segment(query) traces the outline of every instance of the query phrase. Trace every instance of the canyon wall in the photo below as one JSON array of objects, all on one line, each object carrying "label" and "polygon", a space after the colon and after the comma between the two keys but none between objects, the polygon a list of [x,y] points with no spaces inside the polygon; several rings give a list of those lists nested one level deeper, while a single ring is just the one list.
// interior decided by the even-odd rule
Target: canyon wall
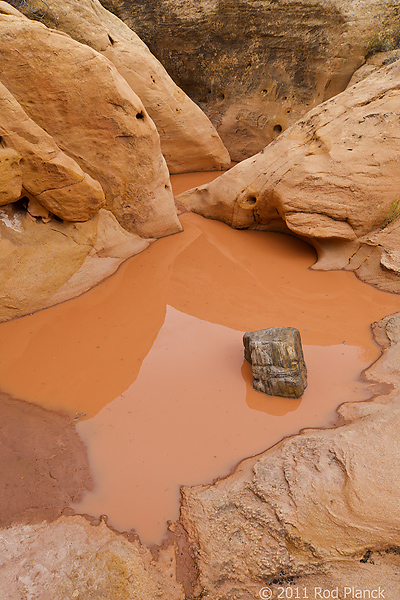
[{"label": "canyon wall", "polygon": [[204,111],[210,118],[235,161],[240,161],[258,152],[313,107],[345,89],[355,69],[362,65],[366,55],[377,50],[388,50],[400,44],[400,9],[396,0],[365,0],[354,2],[343,0],[137,0],[102,0],[103,5],[122,19],[142,38],[165,67],[174,80]]},{"label": "canyon wall", "polygon": [[292,232],[313,244],[318,251],[319,259],[315,269],[344,268],[355,271],[362,279],[389,291],[399,292],[398,279],[400,264],[398,259],[399,229],[398,190],[400,186],[399,153],[400,60],[381,68],[362,81],[312,110],[260,153],[240,163],[213,182],[180,195],[179,200],[190,209],[207,217],[221,220],[234,227]]},{"label": "canyon wall", "polygon": [[45,2],[41,0],[12,0],[11,4],[20,10],[28,17],[42,21],[49,27],[65,32],[79,42],[89,46],[109,59],[140,99],[155,124],[161,140],[161,148],[171,173],[208,170],[220,170],[230,167],[230,158],[215,129],[204,113],[173,81],[159,61],[153,56],[147,47],[129,27],[102,6],[98,0],[50,0]]}]

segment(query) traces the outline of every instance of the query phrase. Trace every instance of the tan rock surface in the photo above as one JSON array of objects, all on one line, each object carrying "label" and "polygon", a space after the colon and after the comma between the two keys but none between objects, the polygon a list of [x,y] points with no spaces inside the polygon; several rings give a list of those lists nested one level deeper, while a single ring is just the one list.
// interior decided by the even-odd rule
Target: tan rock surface
[{"label": "tan rock surface", "polygon": [[2,292],[0,304],[0,322],[32,312],[63,301],[82,293],[115,271],[124,259],[145,249],[149,245],[147,241],[123,230],[110,212],[102,209],[90,220],[83,223],[68,223],[55,220],[45,223],[40,219],[34,219],[20,206],[8,205],[0,209],[0,285]]},{"label": "tan rock surface", "polygon": [[[280,585],[326,586],[332,590],[334,585],[340,585],[342,599],[344,586],[356,586],[371,589],[380,586],[386,589],[385,598],[395,598],[400,583],[399,560],[396,549],[400,544],[399,481],[392,477],[393,467],[400,460],[400,449],[396,442],[400,429],[400,395],[395,387],[389,395],[378,396],[374,401],[342,405],[338,413],[351,422],[331,430],[305,430],[299,435],[284,440],[263,454],[243,461],[233,475],[212,485],[183,488],[181,519],[194,546],[202,585],[208,598],[249,598],[265,585],[277,592]],[[398,384],[398,369],[400,354],[398,328],[399,314],[375,325],[378,340],[383,340],[387,348],[383,357],[368,370],[368,377],[381,382]]]},{"label": "tan rock surface", "polygon": [[314,109],[259,154],[237,165],[212,183],[181,194],[178,198],[186,207],[207,217],[218,219],[238,228],[291,231],[314,244],[321,258],[316,268],[348,268],[356,271],[362,279],[376,283],[387,289],[395,290],[400,266],[398,252],[398,221],[394,219],[396,195],[400,187],[398,144],[400,133],[399,109],[400,99],[400,60],[371,75],[363,81]]},{"label": "tan rock surface", "polygon": [[230,158],[215,129],[200,108],[175,84],[159,61],[151,54],[147,47],[129,27],[114,15],[108,11],[96,0],[50,0],[44,4],[41,0],[30,0],[29,4],[21,4],[21,9],[29,18],[33,10],[44,19],[47,25],[67,33],[76,40],[88,45],[104,55],[114,64],[133,90],[140,98],[156,126],[161,138],[161,148],[171,173],[229,168]]},{"label": "tan rock surface", "polygon": [[22,185],[22,176],[20,163],[22,156],[14,150],[10,148],[4,148],[0,147],[0,206],[2,206],[17,200],[21,197]]},{"label": "tan rock surface", "polygon": [[182,587],[176,581],[175,547],[171,546],[164,551],[160,568],[149,551],[137,542],[128,542],[123,536],[115,534],[103,522],[96,527],[91,525],[82,517],[62,517],[50,524],[44,522],[39,525],[14,526],[0,532],[0,593],[2,600],[14,600],[21,598],[37,598],[41,600],[49,600],[69,598],[120,600],[153,600],[158,599],[183,600],[185,596]]},{"label": "tan rock surface", "polygon": [[174,80],[208,115],[235,161],[242,160],[258,152],[317,104],[344,90],[354,71],[364,63],[365,57],[372,52],[399,47],[398,1],[391,0],[184,0],[102,0],[103,5],[117,15],[133,28],[163,64]]},{"label": "tan rock surface", "polygon": [[351,87],[364,79],[379,69],[400,59],[400,49],[384,52],[377,52],[370,56],[362,66],[354,72],[349,82],[347,87]]},{"label": "tan rock surface", "polygon": [[106,197],[106,205],[114,214],[125,229],[146,236],[158,237],[176,232],[181,229],[175,210],[166,164],[160,150],[159,138],[155,127],[138,98],[110,61],[87,46],[73,40],[67,35],[50,30],[40,23],[2,13],[0,17],[0,50],[2,57],[1,82],[5,85],[31,118],[50,135],[61,149],[78,163],[82,169],[101,184]]},{"label": "tan rock surface", "polygon": [[61,151],[52,138],[28,116],[5,86],[0,83],[0,134],[3,146],[17,151],[22,159],[20,166],[20,180],[22,176],[23,194],[19,183],[19,192],[14,195],[10,202],[17,200],[26,193],[46,209],[60,218],[69,221],[84,221],[90,219],[105,202],[104,194],[100,184],[84,172],[74,160]]}]

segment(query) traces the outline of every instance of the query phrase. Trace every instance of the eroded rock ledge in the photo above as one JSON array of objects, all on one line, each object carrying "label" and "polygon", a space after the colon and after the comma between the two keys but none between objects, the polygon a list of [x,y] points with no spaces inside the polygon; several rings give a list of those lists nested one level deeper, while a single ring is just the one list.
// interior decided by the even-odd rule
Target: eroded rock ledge
[{"label": "eroded rock ledge", "polygon": [[398,253],[400,229],[395,208],[400,187],[400,174],[398,152],[400,132],[399,110],[400,102],[400,60],[374,73],[359,83],[315,108],[257,155],[240,163],[212,183],[181,194],[178,199],[191,210],[209,218],[219,219],[234,227],[291,232],[305,239],[316,247],[319,259],[316,268],[354,270],[363,280],[389,291],[399,291],[400,258]]}]

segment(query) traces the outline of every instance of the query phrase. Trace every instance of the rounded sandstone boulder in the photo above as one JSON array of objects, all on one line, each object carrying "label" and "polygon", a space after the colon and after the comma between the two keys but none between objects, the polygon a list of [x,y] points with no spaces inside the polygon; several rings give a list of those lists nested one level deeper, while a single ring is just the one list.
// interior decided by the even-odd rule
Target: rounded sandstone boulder
[{"label": "rounded sandstone boulder", "polygon": [[214,127],[203,112],[174,82],[161,64],[137,35],[122,21],[103,7],[98,0],[49,0],[45,3],[40,0],[30,0],[29,5],[21,5],[21,9],[29,18],[34,10],[36,17],[40,16],[49,27],[68,33],[72,38],[93,48],[111,61],[133,90],[139,97],[157,128],[161,142],[161,148],[171,173],[207,170],[218,170],[230,168],[230,157]]},{"label": "rounded sandstone boulder", "polygon": [[[0,13],[0,49],[2,60],[0,79],[33,121],[48,133],[62,150],[79,165],[84,172],[100,183],[106,197],[106,207],[110,209],[125,229],[146,237],[158,237],[180,231],[181,227],[176,214],[166,163],[161,153],[159,137],[155,127],[139,99],[109,60],[87,46],[73,40],[69,36],[48,29],[42,24],[23,17]],[[57,203],[58,197],[55,192],[52,199]]]}]

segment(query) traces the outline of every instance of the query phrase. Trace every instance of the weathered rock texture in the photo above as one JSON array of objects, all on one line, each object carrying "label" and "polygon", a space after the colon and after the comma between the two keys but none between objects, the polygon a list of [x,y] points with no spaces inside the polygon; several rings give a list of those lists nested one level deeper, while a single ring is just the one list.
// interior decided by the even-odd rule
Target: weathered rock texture
[{"label": "weathered rock texture", "polygon": [[400,60],[381,69],[356,85],[314,109],[259,154],[239,164],[213,182],[180,195],[178,199],[190,209],[207,217],[221,220],[235,227],[268,230],[285,230],[305,238],[316,246],[320,260],[316,268],[345,268],[353,270],[364,280],[378,284],[384,289],[398,292],[398,274],[400,270],[400,259],[398,253],[399,222],[395,217],[395,205],[400,187],[400,161],[398,152],[400,133]]},{"label": "weathered rock texture", "polygon": [[21,197],[22,187],[22,175],[20,163],[22,156],[14,150],[10,148],[0,148],[0,206],[2,206],[17,200]]},{"label": "weathered rock texture", "polygon": [[[59,517],[64,509],[73,501],[77,501],[82,495],[83,489],[91,489],[92,484],[86,450],[71,421],[65,416],[50,412],[38,406],[13,399],[0,393],[1,420],[0,425],[0,476],[1,484],[0,527],[6,527],[12,524],[40,522],[44,519],[50,520]],[[4,550],[4,546],[0,529],[0,552]]]},{"label": "weathered rock texture", "polygon": [[115,271],[122,261],[146,248],[149,242],[136,235],[124,231],[110,212],[102,209],[90,220],[82,223],[61,222],[53,218],[45,224],[40,217],[36,219],[29,214],[21,203],[0,207],[0,278],[1,284],[0,313],[0,321],[8,320],[63,301],[82,293]]},{"label": "weathered rock texture", "polygon": [[300,334],[297,329],[290,327],[273,327],[271,328],[245,333],[243,339],[245,359],[252,365],[253,387],[259,391],[271,395],[292,398],[298,398],[303,395],[307,382],[307,373],[302,348]]},{"label": "weathered rock texture", "polygon": [[2,150],[2,154],[14,152],[14,161],[7,164],[19,167],[19,177],[10,172],[10,182],[14,182],[15,191],[7,201],[1,200],[0,205],[14,202],[26,194],[43,207],[63,220],[72,221],[85,221],[91,218],[105,202],[104,194],[100,184],[84,172],[74,160],[61,151],[52,138],[29,117],[5,86],[0,83],[0,128],[1,144],[7,147]]},{"label": "weathered rock texture", "polygon": [[0,79],[33,121],[53,137],[58,147],[76,161],[83,171],[101,184],[106,198],[106,207],[112,211],[124,228],[139,235],[158,237],[179,231],[180,225],[176,215],[167,167],[161,153],[158,134],[142,103],[110,61],[94,50],[73,40],[69,36],[48,29],[42,24],[20,16],[9,15],[4,13],[0,15],[0,48],[2,63]]},{"label": "weathered rock texture", "polygon": [[171,173],[229,168],[230,158],[213,126],[201,109],[176,85],[160,63],[150,52],[147,47],[129,27],[114,15],[108,11],[96,0],[50,0],[45,3],[41,0],[15,0],[11,3],[21,10],[26,16],[41,19],[49,26],[67,33],[76,40],[90,46],[108,58],[115,66],[141,100],[156,126],[161,138],[161,147]]},{"label": "weathered rock texture", "polygon": [[158,563],[154,560],[149,550],[134,541],[130,542],[122,536],[114,533],[103,523],[93,527],[82,517],[62,517],[50,524],[15,526],[0,531],[0,593],[2,600],[16,600],[20,598],[37,598],[43,600],[70,598],[120,600],[153,600],[158,599],[183,600],[185,596],[182,586],[176,582],[176,548],[173,544],[160,553]]},{"label": "weathered rock texture", "polygon": [[347,87],[351,87],[357,83],[358,83],[379,69],[400,59],[400,49],[396,49],[396,50],[376,52],[371,55],[361,67],[354,72]]},{"label": "weathered rock texture", "polygon": [[355,69],[363,64],[365,55],[384,48],[398,47],[400,39],[399,9],[397,0],[365,0],[354,2],[342,0],[136,0],[102,0],[103,4],[131,26],[161,61],[176,83],[198,103],[210,118],[231,154],[233,160],[245,159],[259,151],[314,106],[344,90]]},{"label": "weathered rock texture", "polygon": [[263,454],[243,461],[233,475],[212,485],[184,488],[181,518],[193,544],[205,597],[214,599],[255,597],[262,586],[269,585],[277,595],[279,585],[342,587],[339,598],[343,598],[343,587],[385,588],[385,598],[395,598],[400,582],[399,560],[400,532],[399,482],[392,477],[393,467],[400,459],[400,449],[396,441],[400,432],[400,397],[398,389],[398,375],[400,363],[399,314],[375,325],[377,339],[388,348],[383,356],[366,372],[369,379],[396,385],[388,395],[377,396],[374,401],[342,405],[339,411],[348,424],[329,430],[306,430],[299,435],[284,440]]}]

